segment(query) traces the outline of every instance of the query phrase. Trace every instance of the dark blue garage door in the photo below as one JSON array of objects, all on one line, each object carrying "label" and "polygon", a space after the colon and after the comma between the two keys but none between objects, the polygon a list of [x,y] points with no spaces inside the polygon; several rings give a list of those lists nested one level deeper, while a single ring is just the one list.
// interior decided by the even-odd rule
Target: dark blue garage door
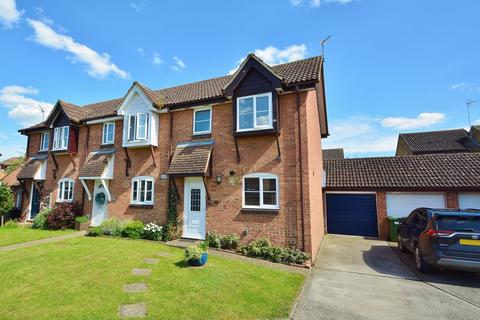
[{"label": "dark blue garage door", "polygon": [[327,233],[365,236],[378,237],[376,206],[376,199],[374,194],[326,194],[327,224]]}]

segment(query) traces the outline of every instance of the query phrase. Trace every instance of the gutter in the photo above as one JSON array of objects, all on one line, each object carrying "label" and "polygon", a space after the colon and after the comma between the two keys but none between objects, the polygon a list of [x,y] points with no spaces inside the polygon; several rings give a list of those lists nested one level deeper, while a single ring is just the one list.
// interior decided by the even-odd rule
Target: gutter
[{"label": "gutter", "polygon": [[295,88],[296,96],[297,120],[298,130],[299,158],[300,180],[300,198],[301,204],[300,208],[301,212],[302,242],[302,251],[305,252],[305,228],[304,207],[304,203],[303,180],[303,169],[302,146],[302,138],[301,123],[300,104],[300,100],[299,87],[298,84]]}]

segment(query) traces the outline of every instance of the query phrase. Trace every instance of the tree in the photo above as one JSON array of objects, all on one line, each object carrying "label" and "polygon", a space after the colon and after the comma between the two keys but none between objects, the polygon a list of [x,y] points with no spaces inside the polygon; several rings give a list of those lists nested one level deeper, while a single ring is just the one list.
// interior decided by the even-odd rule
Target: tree
[{"label": "tree", "polygon": [[4,216],[10,212],[13,209],[14,205],[14,198],[12,190],[6,185],[0,182],[0,209],[1,223],[0,225],[3,225],[4,221]]},{"label": "tree", "polygon": [[23,157],[19,157],[13,161],[12,162],[12,163],[8,165],[8,166],[5,170],[6,174],[9,174],[14,171],[19,167],[24,165],[25,161],[25,158],[22,156]]}]

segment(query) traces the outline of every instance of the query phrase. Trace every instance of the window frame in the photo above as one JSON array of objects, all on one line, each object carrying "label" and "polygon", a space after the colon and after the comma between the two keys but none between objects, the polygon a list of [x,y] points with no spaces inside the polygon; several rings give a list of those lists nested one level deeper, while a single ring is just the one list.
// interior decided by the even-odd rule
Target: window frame
[{"label": "window frame", "polygon": [[[42,132],[41,135],[40,143],[39,152],[48,151],[50,146],[50,132]],[[45,145],[45,141],[46,143],[46,148]]]},{"label": "window frame", "polygon": [[[200,135],[207,134],[211,134],[212,128],[212,110],[211,106],[205,106],[207,107],[203,107],[195,108],[193,114],[193,120],[192,129],[193,135]],[[207,131],[197,131],[195,130],[196,124],[196,118],[197,112],[205,111],[208,110],[209,112],[209,127]]]},{"label": "window frame", "polygon": [[[154,198],[155,192],[154,194],[155,186],[155,180],[153,177],[149,176],[140,176],[132,178],[131,189],[131,193],[130,204],[135,205],[154,205]],[[146,201],[147,185],[148,181],[152,183],[152,187],[151,191],[152,195],[151,197],[151,201]],[[145,184],[144,196],[145,200],[143,201],[140,200],[140,195],[142,191],[140,188],[141,186],[142,180]],[[137,190],[133,187],[137,184]],[[136,193],[136,199],[134,199],[134,193]]]},{"label": "window frame", "polygon": [[[58,189],[56,202],[65,202],[69,203],[73,202],[74,194],[74,188],[75,182],[73,179],[69,178],[63,178],[58,181]],[[66,200],[64,196],[66,189],[65,191],[65,187],[68,182],[68,191],[67,198]]]},{"label": "window frame", "polygon": [[[140,142],[149,141],[151,120],[150,119],[150,112],[140,112],[138,113],[127,114],[126,117],[128,117],[128,123],[126,135],[127,135],[127,142]],[[139,122],[140,116],[145,116],[145,124],[143,132],[144,136],[140,137],[140,129]],[[133,129],[133,139],[131,139],[131,132]],[[133,122],[132,120],[133,117]]]},{"label": "window frame", "polygon": [[[277,210],[280,208],[279,201],[280,203],[279,184],[279,179],[278,175],[273,174],[269,173],[253,173],[242,176],[242,208],[247,209],[273,209]],[[245,178],[259,178],[259,206],[253,205],[245,205]],[[272,205],[264,204],[263,187],[263,179],[275,179],[276,183],[276,188],[275,192],[276,196],[276,204]]]},{"label": "window frame", "polygon": [[[103,124],[102,133],[102,145],[109,145],[114,144],[115,136],[115,122],[107,122]],[[110,127],[110,125],[113,129],[112,134],[112,138],[111,140],[107,140],[108,138],[108,127]]]},{"label": "window frame", "polygon": [[54,128],[53,151],[64,150],[68,150],[69,140],[70,130],[70,126],[66,125],[68,126],[63,126]]},{"label": "window frame", "polygon": [[[236,132],[246,132],[251,131],[264,130],[273,129],[273,107],[272,92],[262,93],[253,95],[237,97],[236,102]],[[253,128],[240,129],[240,100],[246,99],[253,98]],[[269,125],[257,125],[256,112],[257,97],[262,97],[267,95],[269,104],[268,108],[269,112]]]}]

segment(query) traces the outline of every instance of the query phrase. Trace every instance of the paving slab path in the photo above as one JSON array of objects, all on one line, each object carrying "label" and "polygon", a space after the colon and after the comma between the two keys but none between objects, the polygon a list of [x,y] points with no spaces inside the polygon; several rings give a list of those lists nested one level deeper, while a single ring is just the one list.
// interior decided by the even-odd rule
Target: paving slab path
[{"label": "paving slab path", "polygon": [[130,283],[132,284],[128,284],[124,285],[124,292],[127,293],[139,293],[144,292],[148,290],[148,286],[144,283]]},{"label": "paving slab path", "polygon": [[149,258],[145,258],[144,261],[144,263],[149,264],[157,264],[159,261],[159,259]]},{"label": "paving slab path", "polygon": [[68,234],[57,236],[36,240],[20,243],[10,245],[6,246],[0,247],[0,252],[7,251],[15,250],[17,249],[35,246],[43,244],[55,242],[67,239],[73,238],[80,237],[85,235],[85,231],[80,231],[78,232],[68,233]]},{"label": "paving slab path", "polygon": [[147,312],[146,304],[144,303],[137,303],[135,304],[131,304],[121,305],[119,308],[119,312],[121,317],[126,318],[145,317]]},{"label": "paving slab path", "polygon": [[150,269],[135,268],[133,269],[132,270],[132,275],[141,276],[150,276],[152,270]]}]

